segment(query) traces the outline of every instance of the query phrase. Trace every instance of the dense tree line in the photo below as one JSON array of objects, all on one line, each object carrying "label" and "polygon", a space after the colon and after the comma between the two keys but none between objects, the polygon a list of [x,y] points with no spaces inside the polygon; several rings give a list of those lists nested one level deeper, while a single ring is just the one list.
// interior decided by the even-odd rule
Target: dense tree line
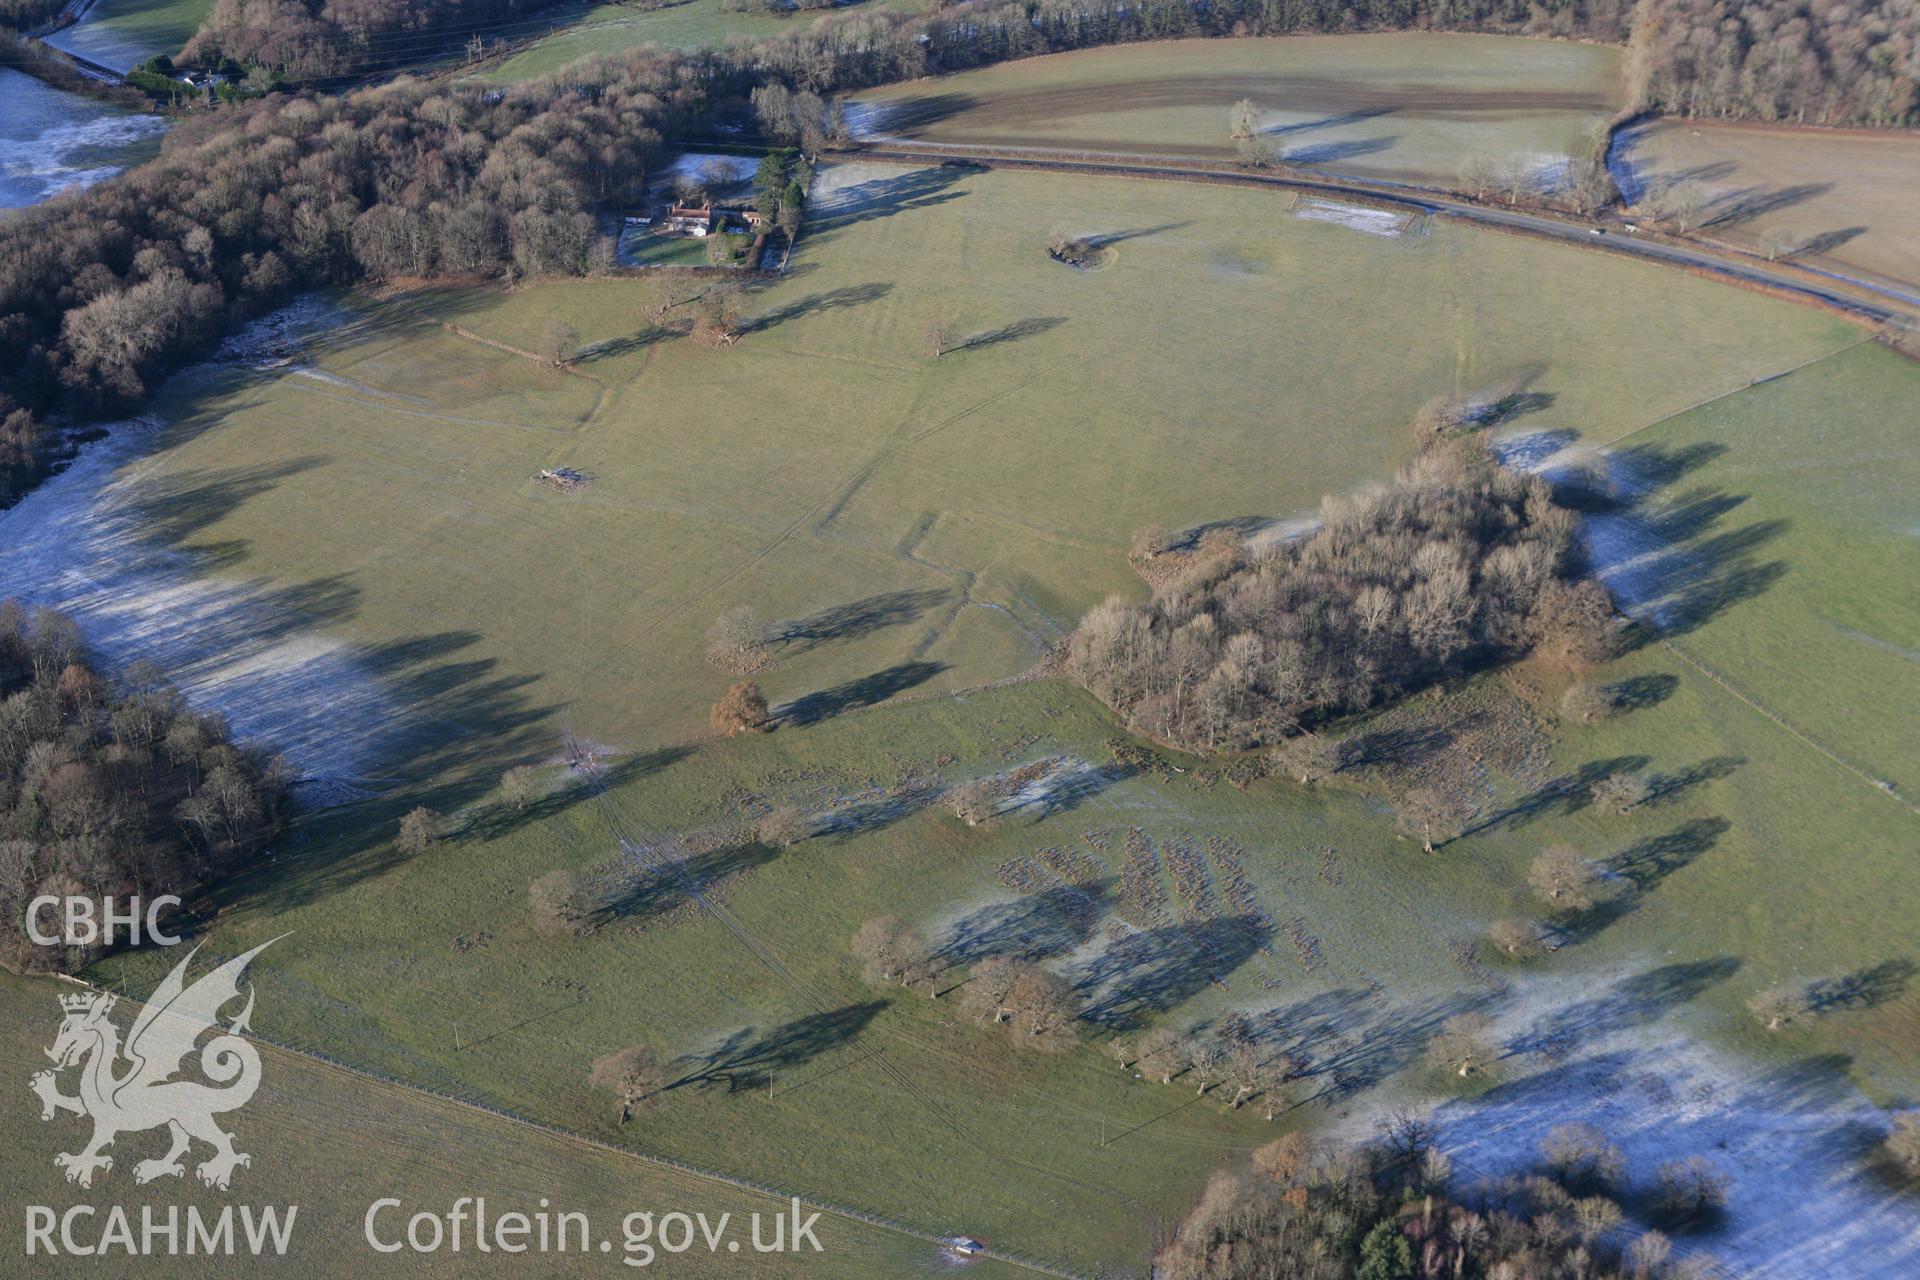
[{"label": "dense tree line", "polygon": [[0,0],[0,26],[25,31],[34,29],[58,16],[67,5],[68,0]]},{"label": "dense tree line", "polygon": [[612,256],[592,211],[633,196],[670,120],[701,103],[724,63],[644,51],[585,70],[565,92],[548,85],[507,92],[406,81],[345,96],[275,97],[179,125],[159,159],[76,196],[58,199],[0,227],[0,424],[20,411],[108,415],[135,405],[156,379],[205,351],[235,324],[282,302],[298,289],[403,275],[579,273]]},{"label": "dense tree line", "polygon": [[1640,0],[1629,65],[1636,105],[1659,112],[1824,125],[1908,126],[1920,124],[1920,0]]},{"label": "dense tree line", "polygon": [[[76,967],[90,959],[95,949],[32,944],[25,930],[26,907],[38,895],[116,899],[172,894],[184,897],[254,856],[279,825],[284,779],[279,766],[235,745],[220,718],[194,712],[149,664],[134,664],[119,687],[94,672],[73,622],[47,610],[30,615],[12,600],[0,604],[0,913],[10,924],[0,936],[0,965],[30,970]],[[56,916],[42,913],[41,933],[59,933]]]},{"label": "dense tree line", "polygon": [[[1431,1122],[1402,1112],[1387,1119],[1377,1140],[1354,1148],[1325,1147],[1293,1132],[1253,1152],[1249,1168],[1219,1172],[1156,1264],[1155,1274],[1169,1280],[1502,1280],[1521,1277],[1576,1277],[1582,1280],[1678,1280],[1715,1273],[1709,1259],[1676,1257],[1671,1239],[1656,1229],[1631,1235],[1617,1199],[1624,1166],[1618,1149],[1588,1125],[1561,1125],[1542,1143],[1544,1173],[1514,1176],[1457,1189],[1453,1167]],[[1709,1162],[1696,1158],[1661,1166],[1652,1203],[1664,1223],[1683,1226],[1702,1211],[1701,1196],[1719,1203],[1727,1184]]]},{"label": "dense tree line", "polygon": [[1572,580],[1577,519],[1554,501],[1546,481],[1501,466],[1477,432],[1437,438],[1387,486],[1365,494],[1325,498],[1317,531],[1301,539],[1250,546],[1232,534],[1214,533],[1189,550],[1146,544],[1137,551],[1158,589],[1144,606],[1117,597],[1089,612],[1071,640],[1071,665],[1077,678],[1143,734],[1200,751],[1249,748],[1342,713],[1353,712],[1446,675],[1545,643],[1568,646],[1568,657],[1594,659],[1610,627],[1608,602],[1597,584]]},{"label": "dense tree line", "polygon": [[183,61],[210,66],[229,58],[246,65],[271,67],[298,79],[316,79],[406,64],[464,44],[487,29],[559,5],[563,0],[217,0],[206,21],[183,51]]}]

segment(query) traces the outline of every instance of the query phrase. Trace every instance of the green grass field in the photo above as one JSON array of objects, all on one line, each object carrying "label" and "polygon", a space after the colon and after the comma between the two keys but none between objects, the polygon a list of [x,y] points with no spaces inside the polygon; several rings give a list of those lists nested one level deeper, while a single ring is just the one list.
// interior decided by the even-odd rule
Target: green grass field
[{"label": "green grass field", "polygon": [[210,14],[214,0],[97,0],[80,22],[56,35],[52,42],[71,51],[115,67],[126,68],[155,55],[177,55]]},{"label": "green grass field", "polygon": [[[264,1056],[261,1088],[246,1111],[229,1122],[239,1148],[254,1157],[228,1194],[202,1187],[190,1177],[135,1189],[130,1169],[137,1159],[161,1155],[166,1139],[159,1133],[128,1135],[115,1145],[116,1167],[92,1187],[92,1195],[125,1204],[138,1222],[139,1206],[195,1206],[210,1216],[234,1201],[249,1205],[299,1206],[284,1266],[309,1274],[343,1274],[418,1277],[492,1275],[610,1274],[625,1253],[624,1219],[631,1213],[705,1212],[710,1223],[729,1212],[739,1232],[750,1232],[750,1213],[770,1220],[786,1203],[356,1076],[302,1057],[269,1050]],[[424,1210],[444,1215],[461,1196],[489,1196],[490,1213],[537,1212],[540,1203],[587,1214],[596,1240],[611,1237],[612,1255],[481,1256],[468,1239],[462,1252],[380,1254],[364,1243],[364,1214],[379,1198],[400,1198],[402,1211],[385,1210],[376,1222],[383,1243],[398,1237],[407,1215]],[[758,1277],[812,1275],[890,1280],[934,1265],[940,1250],[926,1242],[828,1213],[815,1228],[822,1252],[770,1257],[752,1252],[710,1254],[702,1243],[686,1254],[658,1255],[654,1269],[677,1275]],[[0,1109],[0,1184],[10,1204],[64,1207],[83,1193],[65,1184],[51,1157],[84,1141],[83,1123],[68,1115],[44,1124],[30,1101]],[[0,1064],[19,1081],[47,1065],[41,1053],[60,1021],[56,997],[73,988],[0,976]],[[156,1270],[120,1257],[85,1260],[36,1256],[33,1275],[153,1275]],[[246,1255],[179,1260],[179,1274],[252,1275],[265,1263]],[[969,1271],[997,1280],[1023,1273],[988,1260]]]},{"label": "green grass field", "polygon": [[1293,164],[1438,185],[1452,185],[1466,156],[1481,154],[1550,172],[1562,163],[1581,137],[1622,105],[1618,49],[1500,37],[1405,33],[1263,39],[1195,40],[1083,50],[889,87],[860,96],[856,118],[871,132],[931,142],[1228,158],[1235,153],[1228,134],[1231,104],[1246,97],[1259,109],[1262,130]]},{"label": "green grass field", "polygon": [[[552,73],[569,63],[590,55],[615,53],[647,43],[680,49],[723,46],[730,43],[755,41],[801,28],[815,20],[820,13],[776,14],[730,13],[722,8],[719,0],[682,0],[646,13],[615,3],[592,7],[563,29],[486,70],[479,78],[504,83],[527,80]],[[921,9],[916,0],[864,0],[865,8]]]},{"label": "green grass field", "polygon": [[[648,325],[660,280],[575,282],[369,300],[310,353],[317,373],[238,374],[162,401],[174,431],[135,476],[157,539],[205,555],[209,573],[305,603],[315,629],[355,645],[408,727],[371,800],[307,816],[275,862],[230,888],[208,945],[226,954],[291,930],[258,964],[261,1032],[569,1128],[1077,1267],[1143,1268],[1148,1224],[1178,1217],[1211,1170],[1289,1124],[1339,1121],[1316,1107],[1279,1122],[1125,1076],[1095,1050],[1033,1058],[926,998],[862,985],[845,945],[861,919],[894,912],[938,939],[1056,935],[1062,967],[1089,977],[1105,1028],[1194,1024],[1237,1008],[1352,1039],[1341,1070],[1392,1093],[1421,1086],[1418,1046],[1442,1014],[1526,974],[1459,953],[1494,917],[1526,911],[1525,862],[1554,839],[1603,857],[1635,886],[1615,915],[1581,924],[1543,974],[1692,974],[1679,997],[1692,1032],[1778,1062],[1832,1052],[1876,1099],[1911,1093],[1920,1001],[1904,992],[1781,1041],[1760,1036],[1740,1005],[1771,981],[1855,973],[1906,954],[1913,813],[1739,698],[1752,698],[1863,769],[1910,768],[1913,613],[1877,575],[1913,576],[1900,435],[1920,372],[1820,313],[1631,261],[1434,222],[1387,237],[1293,215],[1288,197],[1243,190],[1021,174],[830,168],[789,277],[752,294],[750,330],[732,350],[707,350]],[[1368,484],[1411,452],[1404,424],[1423,399],[1519,378],[1532,395],[1520,429],[1625,446],[1723,445],[1656,495],[1683,510],[1662,525],[1691,569],[1659,579],[1693,625],[1602,672],[1648,705],[1594,728],[1555,724],[1558,674],[1524,669],[1394,717],[1484,708],[1499,730],[1472,759],[1484,820],[1432,859],[1396,839],[1374,786],[1234,788],[1209,766],[1100,777],[1056,808],[970,832],[927,800],[936,785],[1060,754],[1105,767],[1115,727],[1094,700],[1059,681],[977,689],[1019,672],[1104,594],[1143,590],[1123,561],[1133,528],[1308,514],[1319,494]],[[643,877],[621,920],[582,940],[534,933],[526,886],[545,871],[629,863],[665,833],[681,833],[725,914],[702,914],[660,876]],[[1276,923],[1261,949],[1236,925],[1218,861],[1198,885],[1161,873],[1168,909],[1199,933],[1145,920],[1152,947],[1130,960],[1109,930],[1130,827],[1171,851],[1231,840],[1258,910]],[[808,721],[759,738],[699,742],[707,708],[732,679],[702,659],[710,619],[738,603],[794,625],[765,688]],[[684,1061],[667,1109],[622,1132],[584,1078],[591,1057],[642,1038]],[[557,758],[569,738],[609,749],[604,795],[550,764],[550,796],[516,813],[490,791],[505,764]],[[1008,882],[1020,859],[1072,849],[1093,869],[1094,930]],[[1567,780],[1626,766],[1657,775],[1661,799],[1624,819],[1596,814]],[[781,853],[739,842],[744,823],[772,803],[798,803],[834,829]],[[398,813],[424,800],[449,813],[450,841],[409,861],[388,843]],[[529,349],[558,318],[596,350],[564,374],[450,330]],[[1058,230],[1110,236],[1113,264],[1079,274],[1044,254]],[[95,976],[144,990],[167,956],[106,963]],[[585,491],[556,495],[530,477],[558,465],[588,474]],[[938,320],[961,344],[935,360],[924,334]]]},{"label": "green grass field", "polygon": [[1878,344],[1867,344],[1678,416],[1622,442],[1629,464],[1662,481],[1647,503],[1655,518],[1686,526],[1674,552],[1652,565],[1656,599],[1675,606],[1669,633],[1681,650],[1725,674],[1738,688],[1871,777],[1891,781],[1909,799],[1920,792],[1913,728],[1920,716],[1920,601],[1896,586],[1920,576],[1920,548],[1910,502],[1920,477],[1913,449],[1914,364]]},{"label": "green grass field", "polygon": [[1757,251],[1769,234],[1778,234],[1809,263],[1824,269],[1906,285],[1909,299],[1920,278],[1920,139],[1913,132],[1774,128],[1745,124],[1668,120],[1636,129],[1625,159],[1635,177],[1636,195],[1653,208],[1671,183],[1696,182],[1709,203],[1703,235]]}]

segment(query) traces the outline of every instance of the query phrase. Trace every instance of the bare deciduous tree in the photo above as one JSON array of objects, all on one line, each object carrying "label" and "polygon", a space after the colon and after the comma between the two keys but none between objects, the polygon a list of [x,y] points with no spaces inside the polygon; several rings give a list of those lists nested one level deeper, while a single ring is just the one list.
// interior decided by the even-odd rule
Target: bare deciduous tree
[{"label": "bare deciduous tree", "polygon": [[1274,759],[1304,786],[1337,774],[1345,763],[1342,743],[1328,735],[1303,731],[1279,744],[1273,751]]},{"label": "bare deciduous tree", "polygon": [[1767,230],[1761,234],[1758,244],[1761,252],[1770,262],[1793,257],[1800,245],[1799,237],[1787,229],[1775,227]]},{"label": "bare deciduous tree", "polygon": [[1650,785],[1644,776],[1631,772],[1618,772],[1594,783],[1591,794],[1594,804],[1601,809],[1621,815],[1628,813],[1646,801],[1651,793]]},{"label": "bare deciduous tree", "polygon": [[1537,856],[1530,865],[1526,880],[1536,896],[1556,906],[1577,911],[1589,910],[1595,903],[1602,881],[1600,873],[1591,861],[1567,846],[1553,845]]},{"label": "bare deciduous tree", "polygon": [[852,952],[862,963],[867,980],[876,984],[897,983],[902,986],[909,986],[921,977],[927,962],[926,944],[918,933],[902,924],[897,918],[889,916],[869,919],[860,926],[852,940]]},{"label": "bare deciduous tree", "polygon": [[665,1104],[661,1094],[667,1084],[667,1074],[655,1051],[647,1044],[636,1044],[595,1059],[590,1067],[589,1084],[613,1093],[619,1105],[619,1123],[626,1124],[637,1109],[655,1109]]},{"label": "bare deciduous tree", "polygon": [[1655,1201],[1662,1211],[1679,1221],[1696,1222],[1716,1213],[1725,1207],[1730,1179],[1708,1159],[1698,1155],[1664,1162],[1655,1169]]},{"label": "bare deciduous tree", "polygon": [[1179,1035],[1167,1028],[1156,1028],[1141,1038],[1138,1048],[1138,1064],[1144,1074],[1157,1079],[1164,1085],[1170,1084],[1172,1079],[1188,1068],[1188,1048]]},{"label": "bare deciduous tree", "polygon": [[1476,153],[1466,157],[1461,166],[1459,175],[1464,189],[1477,199],[1483,199],[1496,188],[1499,180],[1499,166],[1492,157],[1482,153]]},{"label": "bare deciduous tree", "polygon": [[542,360],[556,369],[569,363],[579,345],[580,335],[574,327],[563,320],[556,319],[547,326],[542,335],[540,353]]},{"label": "bare deciduous tree", "polygon": [[1487,930],[1487,936],[1490,943],[1503,954],[1513,959],[1527,959],[1536,955],[1542,950],[1537,925],[1523,919],[1508,917],[1496,920]]},{"label": "bare deciduous tree", "polygon": [[1427,1057],[1433,1065],[1461,1079],[1469,1078],[1490,1068],[1498,1053],[1489,1040],[1490,1019],[1482,1013],[1464,1013],[1450,1017],[1443,1022],[1440,1030],[1427,1044]]},{"label": "bare deciduous tree", "polygon": [[1582,682],[1577,682],[1569,687],[1562,696],[1560,705],[1563,713],[1570,719],[1585,723],[1594,723],[1611,717],[1618,709],[1618,703],[1614,696],[1606,689]]},{"label": "bare deciduous tree", "polygon": [[510,768],[503,773],[500,780],[500,789],[503,796],[516,810],[524,810],[527,805],[539,796],[541,789],[541,773],[534,766],[522,765]]},{"label": "bare deciduous tree", "polygon": [[1895,1115],[1888,1134],[1883,1144],[1883,1149],[1897,1167],[1909,1176],[1920,1178],[1920,1110],[1908,1110]]},{"label": "bare deciduous tree", "polygon": [[799,843],[814,833],[815,823],[806,812],[795,806],[785,805],[776,808],[758,823],[757,836],[762,843],[770,847],[785,849]]},{"label": "bare deciduous tree", "polygon": [[761,620],[750,605],[738,605],[720,614],[708,630],[709,645],[706,656],[710,663],[733,674],[746,675],[762,673],[772,666],[773,629]]},{"label": "bare deciduous tree", "polygon": [[1460,817],[1459,807],[1453,799],[1437,788],[1421,786],[1409,789],[1394,798],[1394,809],[1402,833],[1420,838],[1425,852],[1431,853],[1458,834]]},{"label": "bare deciduous tree", "polygon": [[992,823],[999,809],[1000,789],[993,779],[982,778],[970,781],[952,789],[947,795],[947,803],[952,813],[970,828]]},{"label": "bare deciduous tree", "polygon": [[1625,1172],[1625,1154],[1596,1127],[1582,1123],[1568,1123],[1554,1127],[1540,1145],[1549,1170],[1571,1190],[1603,1191],[1617,1184]]},{"label": "bare deciduous tree", "polygon": [[1655,203],[1657,216],[1671,225],[1676,232],[1682,235],[1690,233],[1700,225],[1708,205],[1707,195],[1698,183],[1687,181],[1673,184],[1659,194]]},{"label": "bare deciduous tree", "polygon": [[1255,104],[1249,99],[1243,98],[1233,104],[1229,113],[1229,139],[1238,142],[1253,138],[1259,129],[1259,113]]},{"label": "bare deciduous tree", "polygon": [[1029,966],[1016,980],[1008,996],[1008,1002],[1014,1011],[1011,1027],[1015,1045],[1025,1048],[1055,1051],[1069,1047],[1074,1039],[1075,1024],[1080,1012],[1080,998],[1063,978],[1036,966]]},{"label": "bare deciduous tree", "polygon": [[536,930],[549,935],[575,935],[586,931],[592,924],[598,905],[587,878],[571,870],[555,870],[535,880],[529,888],[529,905]]},{"label": "bare deciduous tree", "polygon": [[404,815],[400,822],[396,839],[397,846],[403,852],[416,855],[425,852],[435,846],[440,840],[440,817],[434,810],[425,806],[418,806]]},{"label": "bare deciduous tree", "polygon": [[1648,1280],[1662,1269],[1672,1254],[1671,1240],[1659,1231],[1648,1231],[1635,1239],[1625,1250],[1624,1260],[1634,1280]]},{"label": "bare deciduous tree", "polygon": [[1768,989],[1757,994],[1748,1001],[1748,1009],[1768,1031],[1778,1032],[1803,1022],[1812,1017],[1815,1011],[1804,984],[1787,984]]},{"label": "bare deciduous tree", "polygon": [[1014,1012],[1011,997],[1016,985],[1029,967],[1026,962],[1007,956],[991,956],[974,965],[961,992],[961,1006],[981,1019],[998,1024],[1010,1019]]}]

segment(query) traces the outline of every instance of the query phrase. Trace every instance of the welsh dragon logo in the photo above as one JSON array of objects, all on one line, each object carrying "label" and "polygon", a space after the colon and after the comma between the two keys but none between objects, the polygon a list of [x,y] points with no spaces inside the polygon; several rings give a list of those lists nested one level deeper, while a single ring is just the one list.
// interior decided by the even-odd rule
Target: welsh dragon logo
[{"label": "welsh dragon logo", "polygon": [[[137,1184],[185,1174],[182,1160],[196,1139],[214,1150],[195,1172],[206,1185],[226,1190],[235,1169],[251,1163],[213,1118],[246,1105],[258,1087],[262,1069],[256,1049],[245,1038],[254,1004],[251,983],[241,1012],[225,1027],[219,1021],[220,1010],[240,995],[239,981],[248,963],[272,941],[228,961],[188,986],[183,977],[198,947],[176,966],[139,1011],[124,1045],[110,1016],[118,997],[105,993],[62,995],[63,1018],[56,1041],[46,1052],[56,1068],[35,1073],[29,1084],[41,1100],[43,1122],[64,1111],[93,1120],[93,1137],[81,1151],[54,1156],[68,1181],[90,1188],[96,1171],[112,1170],[113,1158],[103,1153],[122,1134],[166,1127],[172,1143],[163,1157],[138,1161],[133,1170]],[[55,1073],[79,1067],[78,1095],[61,1094]],[[180,1078],[184,1062],[198,1047],[198,1070],[211,1084]],[[200,1046],[203,1034],[217,1033]]]}]

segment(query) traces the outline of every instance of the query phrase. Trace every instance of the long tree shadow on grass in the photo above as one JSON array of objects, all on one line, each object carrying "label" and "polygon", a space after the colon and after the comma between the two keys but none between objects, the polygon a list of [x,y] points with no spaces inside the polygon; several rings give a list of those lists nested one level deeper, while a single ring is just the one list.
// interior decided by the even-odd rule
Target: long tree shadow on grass
[{"label": "long tree shadow on grass", "polygon": [[1585,514],[1588,551],[1595,573],[1627,614],[1651,623],[1661,636],[1680,636],[1693,631],[1734,606],[1763,594],[1787,572],[1785,562],[1762,558],[1762,550],[1790,530],[1790,521],[1771,518],[1728,528],[1728,519],[1747,499],[1712,486],[1674,487],[1681,477],[1727,452],[1727,446],[1711,443],[1675,449],[1652,443],[1617,452],[1611,459],[1611,495],[1596,495]]},{"label": "long tree shadow on grass", "polygon": [[1738,959],[1724,955],[1713,959],[1667,965],[1627,978],[1603,995],[1565,1007],[1540,1019],[1505,1050],[1507,1055],[1534,1052],[1558,1052],[1586,1037],[1603,1035],[1655,1023],[1676,1007],[1691,1002],[1711,987],[1730,979],[1741,967]]},{"label": "long tree shadow on grass", "polygon": [[1824,232],[1811,237],[1796,247],[1795,257],[1815,257],[1833,252],[1869,230],[1866,226],[1856,225]]},{"label": "long tree shadow on grass", "polygon": [[601,788],[616,789],[623,783],[660,771],[692,753],[688,746],[672,746],[632,753],[602,762],[594,780],[570,770],[557,785],[543,795],[518,806],[500,799],[475,801],[463,826],[454,834],[459,838],[494,841],[560,816],[593,796]]},{"label": "long tree shadow on grass", "polygon": [[1358,124],[1386,115],[1394,114],[1398,109],[1394,107],[1381,106],[1354,110],[1292,124],[1274,126],[1260,131],[1265,136],[1289,136],[1301,133]]},{"label": "long tree shadow on grass", "polygon": [[909,134],[970,110],[980,104],[978,99],[966,93],[948,92],[919,97],[903,102],[886,104],[879,122],[883,134]]},{"label": "long tree shadow on grass", "polygon": [[1288,163],[1300,165],[1327,165],[1389,149],[1400,140],[1400,135],[1383,135],[1362,139],[1330,140],[1288,150],[1285,158]]},{"label": "long tree shadow on grass", "polygon": [[1314,1082],[1304,1101],[1333,1101],[1369,1088],[1419,1060],[1426,1046],[1449,1017],[1486,1008],[1494,998],[1484,993],[1427,998],[1410,1005],[1384,1005],[1371,990],[1346,988],[1316,994],[1302,1000],[1263,1011],[1252,1020],[1254,1040],[1285,1063],[1290,1078]]},{"label": "long tree shadow on grass", "polygon": [[869,282],[861,285],[845,286],[785,303],[746,321],[741,327],[742,334],[760,333],[788,322],[829,311],[878,301],[892,292],[893,286],[890,282]]},{"label": "long tree shadow on grass", "polygon": [[831,688],[806,695],[784,704],[773,712],[773,718],[782,725],[806,726],[848,711],[877,704],[925,682],[948,668],[944,662],[913,661],[899,664]]},{"label": "long tree shadow on grass", "polygon": [[929,953],[929,959],[942,973],[955,973],[988,958],[1001,957],[1037,961],[1071,952],[1092,938],[1108,903],[1111,881],[1088,885],[1059,885],[1038,893],[986,905],[955,922],[940,936]]},{"label": "long tree shadow on grass", "polygon": [[1084,1003],[1082,1018],[1108,1031],[1131,1030],[1157,1014],[1175,1007],[1207,987],[1219,985],[1268,944],[1272,926],[1263,918],[1245,914],[1133,932],[1112,942],[1101,953],[1079,966],[1070,978]]},{"label": "long tree shadow on grass", "polygon": [[949,593],[938,588],[886,592],[827,608],[809,616],[780,623],[775,627],[775,640],[785,652],[800,653],[827,643],[860,639],[883,630],[915,621],[928,609],[946,600]]},{"label": "long tree shadow on grass", "polygon": [[1591,806],[1594,785],[1615,773],[1634,772],[1645,768],[1650,762],[1646,756],[1635,755],[1593,760],[1572,771],[1550,780],[1515,802],[1496,810],[1464,832],[1469,835],[1490,830],[1517,830],[1549,817],[1573,815]]},{"label": "long tree shadow on grass", "polygon": [[767,1030],[750,1025],[734,1031],[709,1050],[689,1056],[690,1070],[666,1086],[666,1090],[722,1086],[730,1093],[764,1087],[783,1071],[790,1071],[857,1038],[879,1012],[888,1007],[885,1001],[868,1001],[805,1016]]},{"label": "long tree shadow on grass", "polygon": [[966,193],[950,189],[980,168],[966,163],[916,168],[901,174],[870,179],[838,190],[817,204],[799,244],[831,237],[837,232],[853,226],[911,210],[947,203]]},{"label": "long tree shadow on grass", "polygon": [[658,866],[636,859],[627,859],[593,876],[593,891],[600,905],[595,922],[602,925],[641,924],[695,901],[693,897],[725,881],[771,862],[778,854],[777,849],[753,841],[673,858],[669,866]]},{"label": "long tree shadow on grass", "polygon": [[1545,921],[1558,945],[1569,946],[1587,942],[1640,907],[1647,896],[1667,877],[1680,870],[1711,849],[1732,824],[1723,818],[1694,819],[1666,834],[1639,841],[1617,855],[1599,860],[1600,869],[1617,886],[1613,893],[1583,910],[1565,910],[1552,915]]},{"label": "long tree shadow on grass", "polygon": [[1066,323],[1066,317],[1051,316],[1028,318],[966,337],[943,353],[950,355],[965,351],[976,351],[1045,333]]},{"label": "long tree shadow on grass", "polygon": [[1822,182],[1795,184],[1772,188],[1757,186],[1727,192],[1716,199],[1707,207],[1702,226],[1731,226],[1767,215],[1817,197],[1832,190],[1834,183]]},{"label": "long tree shadow on grass", "polygon": [[1873,1009],[1897,999],[1905,994],[1917,970],[1913,962],[1903,957],[1897,957],[1851,973],[1818,981],[1809,986],[1807,994],[1810,1003],[1817,1012],[1860,1011]]}]

